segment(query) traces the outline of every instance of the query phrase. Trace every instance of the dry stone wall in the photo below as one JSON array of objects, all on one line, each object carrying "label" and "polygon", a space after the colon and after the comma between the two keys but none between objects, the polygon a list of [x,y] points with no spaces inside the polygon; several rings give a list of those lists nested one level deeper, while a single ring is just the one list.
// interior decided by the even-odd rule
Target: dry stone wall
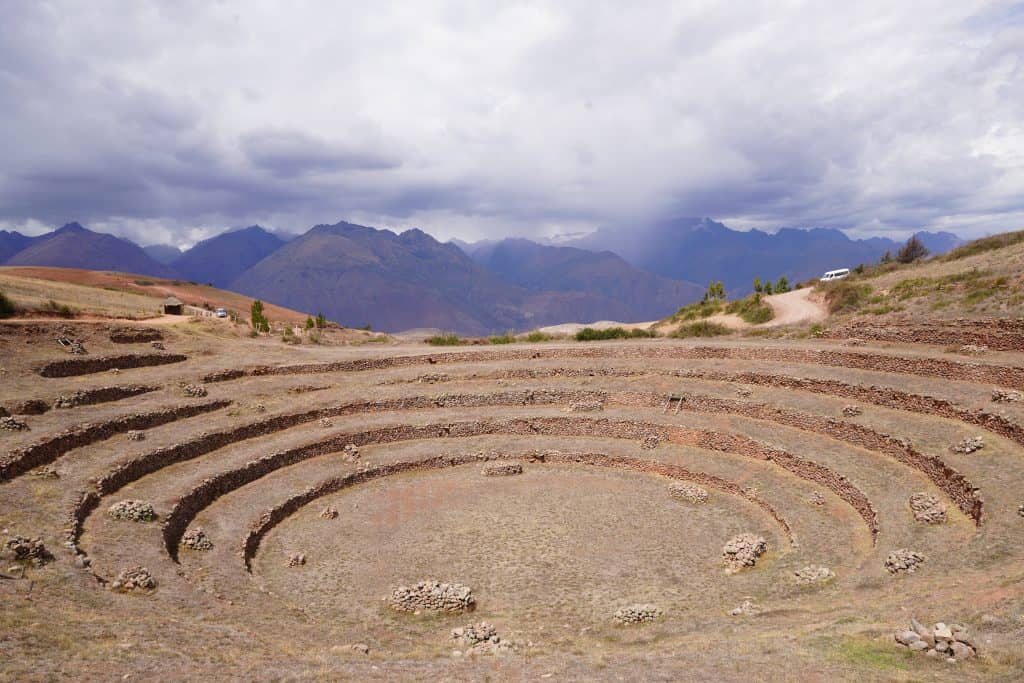
[{"label": "dry stone wall", "polygon": [[108,371],[112,369],[125,369],[155,366],[183,362],[188,358],[181,354],[128,354],[115,356],[65,359],[48,363],[39,368],[38,374],[47,378],[69,377]]}]

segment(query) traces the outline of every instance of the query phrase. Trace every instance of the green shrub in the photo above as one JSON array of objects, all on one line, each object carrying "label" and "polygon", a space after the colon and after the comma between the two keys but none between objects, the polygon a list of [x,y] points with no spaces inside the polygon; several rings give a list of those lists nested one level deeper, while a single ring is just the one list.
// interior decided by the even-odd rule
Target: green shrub
[{"label": "green shrub", "polygon": [[42,311],[54,314],[62,318],[73,318],[77,315],[77,311],[65,304],[59,304],[55,301],[51,299],[43,306]]},{"label": "green shrub", "polygon": [[516,339],[512,332],[508,332],[503,335],[490,336],[488,340],[490,344],[494,344],[498,345],[515,343]]},{"label": "green shrub", "polygon": [[700,321],[692,323],[680,325],[670,336],[677,338],[706,337],[712,337],[730,334],[732,330],[722,324],[706,321]]},{"label": "green shrub", "polygon": [[703,301],[689,304],[678,309],[676,313],[669,319],[669,322],[676,322],[694,320],[709,317],[722,311],[723,305],[721,301],[717,300],[705,300]]},{"label": "green shrub", "polygon": [[[731,302],[726,306],[726,312],[739,315],[745,321],[751,324],[759,324],[771,320],[774,316],[774,310],[763,299],[760,293],[757,292],[745,298]],[[766,287],[771,284],[767,283]]]},{"label": "green shrub", "polygon": [[525,341],[533,343],[545,342],[553,340],[555,338],[551,335],[538,331],[534,331],[525,336]]},{"label": "green shrub", "polygon": [[854,311],[861,307],[872,292],[870,285],[846,280],[839,280],[819,285],[819,289],[824,292],[825,300],[831,314]]},{"label": "green shrub", "polygon": [[574,338],[578,341],[593,341],[617,339],[640,338],[652,338],[656,336],[655,331],[636,328],[628,331],[621,327],[617,327],[602,329],[596,329],[587,327],[577,332]]},{"label": "green shrub", "polygon": [[252,327],[258,332],[270,333],[270,323],[264,314],[263,302],[257,298],[251,305],[251,319]]},{"label": "green shrub", "polygon": [[2,292],[0,292],[0,319],[13,317],[17,310],[13,302]]},{"label": "green shrub", "polygon": [[451,333],[444,333],[442,334],[433,336],[426,339],[425,342],[430,345],[437,346],[455,346],[461,344],[461,340],[458,335]]}]

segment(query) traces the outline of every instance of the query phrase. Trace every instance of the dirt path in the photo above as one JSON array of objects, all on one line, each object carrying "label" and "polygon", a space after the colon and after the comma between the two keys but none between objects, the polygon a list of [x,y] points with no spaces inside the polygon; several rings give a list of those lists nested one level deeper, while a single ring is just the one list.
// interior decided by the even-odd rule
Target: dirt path
[{"label": "dirt path", "polygon": [[765,299],[774,310],[775,314],[773,319],[762,326],[766,327],[772,327],[792,324],[822,322],[828,316],[827,306],[815,297],[812,288],[804,288],[781,294],[769,296]]}]

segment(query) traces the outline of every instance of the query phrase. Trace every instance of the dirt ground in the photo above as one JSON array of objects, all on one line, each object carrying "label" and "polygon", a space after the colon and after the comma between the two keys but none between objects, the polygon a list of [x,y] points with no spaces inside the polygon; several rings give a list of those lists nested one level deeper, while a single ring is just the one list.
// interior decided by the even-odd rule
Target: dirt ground
[{"label": "dirt ground", "polygon": [[[27,431],[0,431],[0,542],[16,535],[41,539],[54,558],[41,566],[7,557],[0,564],[0,680],[750,680],[1019,680],[1024,677],[1024,515],[1024,438],[887,398],[890,390],[948,401],[954,407],[1024,424],[1024,402],[993,403],[991,390],[1024,381],[1024,356],[1012,351],[967,358],[935,345],[867,342],[854,349],[830,339],[651,340],[438,349],[421,344],[342,339],[300,345],[230,333],[209,320],[160,327],[165,350],[110,341],[110,322],[35,322],[0,325],[0,407],[28,426]],[[980,656],[956,664],[911,653],[892,640],[913,618],[968,625]],[[393,589],[429,579],[469,586],[477,608],[469,614],[402,613],[387,607]],[[45,364],[73,359],[52,340],[66,327],[86,345],[88,359],[123,356],[122,367],[50,379],[38,374]],[[508,654],[467,656],[449,631],[485,619],[516,649]],[[753,567],[727,575],[721,547],[743,531],[763,536],[769,548]],[[948,510],[944,525],[915,522],[908,500],[916,492],[933,493]],[[984,501],[980,524],[957,506],[946,483],[954,470]],[[743,375],[837,382],[859,400],[770,381],[741,381]],[[157,517],[149,523],[114,519],[107,508],[128,498],[152,504]],[[624,627],[611,619],[617,609],[649,602],[664,612],[652,623]],[[887,555],[902,547],[926,557],[918,572],[894,577],[884,567]],[[153,590],[111,590],[120,571],[143,565],[157,582]],[[683,476],[705,483],[708,502],[694,505],[670,496],[669,486]],[[822,585],[800,585],[793,573],[810,564],[827,566],[836,576]],[[39,412],[25,402],[37,398],[48,406],[77,392],[91,403]],[[183,532],[202,529],[214,547],[200,552],[179,545]],[[483,467],[492,461],[521,463],[519,476],[483,476]],[[134,368],[130,357],[181,353],[180,361]],[[834,352],[857,354],[899,371],[856,368]],[[980,434],[986,446],[971,455],[952,452],[954,443]],[[147,391],[106,401],[102,389],[139,385]],[[878,533],[871,528],[851,491],[869,502]],[[910,460],[887,437],[899,438],[924,460]],[[745,600],[760,607],[756,613],[732,615]],[[185,384],[205,388],[205,397],[186,394]],[[991,368],[1002,384],[976,379]],[[668,396],[686,397],[665,411]]]}]

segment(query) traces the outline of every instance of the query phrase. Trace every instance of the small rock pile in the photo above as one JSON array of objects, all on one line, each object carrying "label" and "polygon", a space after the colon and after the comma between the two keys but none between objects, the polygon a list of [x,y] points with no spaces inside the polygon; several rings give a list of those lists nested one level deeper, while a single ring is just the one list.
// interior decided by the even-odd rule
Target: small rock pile
[{"label": "small rock pile", "polygon": [[110,516],[116,519],[128,520],[138,522],[150,522],[156,519],[156,514],[153,507],[150,503],[136,500],[129,499],[114,503],[108,510]]},{"label": "small rock pile", "polygon": [[449,380],[449,375],[442,373],[426,373],[418,376],[415,381],[418,383],[423,383],[432,384],[441,382],[445,382]]},{"label": "small rock pile", "polygon": [[259,414],[265,413],[267,409],[264,404],[259,403],[255,403],[252,407],[253,412]]},{"label": "small rock pile", "polygon": [[482,469],[483,476],[509,476],[518,475],[523,473],[523,468],[521,463],[509,462],[486,463]]},{"label": "small rock pile", "polygon": [[964,454],[970,454],[984,448],[983,440],[981,436],[975,436],[977,437],[965,438],[953,446],[952,447],[953,452]]},{"label": "small rock pile", "polygon": [[993,389],[992,394],[992,401],[995,402],[1005,403],[1012,402],[1017,402],[1021,401],[1021,393],[1017,391],[1012,391],[997,389]]},{"label": "small rock pile", "polygon": [[186,548],[197,551],[206,551],[213,548],[213,544],[203,528],[197,527],[187,531],[182,538],[181,544]]},{"label": "small rock pile", "polygon": [[826,567],[811,564],[793,573],[797,582],[803,584],[816,584],[825,583],[833,579],[835,575],[833,571]]},{"label": "small rock pile", "polygon": [[339,514],[337,509],[333,507],[326,507],[320,512],[320,517],[327,520],[332,520],[337,518]]},{"label": "small rock pile", "polygon": [[863,411],[861,407],[854,405],[848,405],[843,407],[842,412],[843,417],[855,417],[861,415]]},{"label": "small rock pile", "polygon": [[289,556],[287,566],[290,567],[295,567],[304,566],[306,563],[306,557],[304,553],[295,553],[290,555]]},{"label": "small rock pile", "polygon": [[764,538],[752,533],[743,533],[732,538],[724,546],[722,552],[724,562],[726,566],[726,573],[732,574],[738,572],[744,568],[754,566],[758,558],[767,551],[767,544]]},{"label": "small rock pile", "polygon": [[359,448],[354,444],[349,443],[344,446],[342,453],[344,459],[349,462],[357,462],[360,458]]},{"label": "small rock pile", "polygon": [[110,585],[111,590],[131,591],[137,589],[148,590],[154,589],[157,585],[155,580],[147,568],[139,566],[126,569],[119,573],[115,579]]},{"label": "small rock pile", "polygon": [[24,431],[29,430],[28,425],[23,421],[10,416],[6,416],[4,417],[0,417],[0,430],[7,431]]},{"label": "small rock pile", "polygon": [[866,342],[860,338],[852,337],[846,340],[845,344],[846,346],[855,347],[863,346]]},{"label": "small rock pile", "polygon": [[32,539],[20,536],[13,536],[6,542],[5,547],[12,559],[16,561],[29,562],[37,566],[41,566],[54,558],[46,549],[40,538]]},{"label": "small rock pile", "polygon": [[905,548],[901,548],[890,553],[885,561],[885,567],[891,574],[908,573],[913,573],[926,559],[923,554]]},{"label": "small rock pile", "polygon": [[57,469],[51,465],[46,465],[30,471],[29,475],[45,479],[58,479],[60,475]]},{"label": "small rock pile", "polygon": [[965,344],[959,347],[959,351],[961,354],[972,355],[982,355],[988,352],[988,347],[984,345]]},{"label": "small rock pile", "polygon": [[808,499],[808,503],[815,506],[822,506],[826,503],[826,499],[819,491],[814,491],[809,495]]},{"label": "small rock pile", "polygon": [[749,599],[745,599],[739,606],[730,611],[730,616],[755,615],[761,613],[761,607],[754,603]]},{"label": "small rock pile", "polygon": [[190,397],[197,398],[204,397],[208,395],[207,389],[203,386],[192,384],[186,384],[182,386],[182,390],[185,395]]},{"label": "small rock pile", "polygon": [[86,394],[81,391],[76,391],[71,394],[58,396],[54,403],[54,407],[58,409],[65,409],[75,407],[83,404],[86,400]]},{"label": "small rock pile", "polygon": [[431,610],[447,612],[455,612],[470,611],[475,608],[475,600],[469,587],[456,584],[443,583],[433,579],[419,582],[412,587],[401,586],[395,589],[389,599],[390,608],[400,611],[417,613],[422,610]]},{"label": "small rock pile", "polygon": [[669,495],[675,499],[694,504],[702,504],[708,501],[709,495],[707,490],[697,485],[683,482],[674,482],[668,485]]},{"label": "small rock pile", "polygon": [[613,618],[617,623],[630,625],[654,621],[663,615],[663,611],[655,605],[651,604],[636,604],[631,606],[620,608],[614,613]]},{"label": "small rock pile", "polygon": [[144,441],[146,437],[145,432],[138,430],[129,430],[126,436],[129,441]]},{"label": "small rock pile", "polygon": [[977,655],[976,643],[969,635],[966,627],[960,624],[948,625],[942,622],[935,623],[932,629],[911,618],[911,629],[895,632],[894,637],[898,644],[931,657],[945,657],[947,662],[964,661]]},{"label": "small rock pile", "polygon": [[735,392],[738,396],[743,397],[750,397],[752,394],[752,390],[747,387],[742,386],[737,388]]},{"label": "small rock pile", "polygon": [[321,418],[319,421],[319,426],[323,428],[327,428],[332,427],[333,424],[331,420],[327,418]]},{"label": "small rock pile", "polygon": [[1024,504],[1022,504],[1018,506],[1018,514],[1019,516],[1024,517]]},{"label": "small rock pile", "polygon": [[643,438],[640,445],[643,450],[654,450],[661,444],[662,440],[660,437],[653,435],[643,436]]},{"label": "small rock pile", "polygon": [[512,643],[502,640],[494,626],[486,622],[481,622],[464,627],[452,629],[450,638],[468,649],[463,654],[468,656],[486,654],[502,654],[514,651],[515,647]]},{"label": "small rock pile", "polygon": [[165,346],[162,342],[158,341],[152,341],[151,343],[151,347],[158,350],[165,350]]},{"label": "small rock pile", "polygon": [[600,400],[595,400],[593,401],[580,401],[571,403],[567,408],[567,412],[599,412],[604,410],[604,402]]},{"label": "small rock pile", "polygon": [[931,524],[941,524],[946,521],[947,507],[941,503],[936,495],[925,492],[919,492],[913,494],[910,498],[909,502],[915,521]]}]

